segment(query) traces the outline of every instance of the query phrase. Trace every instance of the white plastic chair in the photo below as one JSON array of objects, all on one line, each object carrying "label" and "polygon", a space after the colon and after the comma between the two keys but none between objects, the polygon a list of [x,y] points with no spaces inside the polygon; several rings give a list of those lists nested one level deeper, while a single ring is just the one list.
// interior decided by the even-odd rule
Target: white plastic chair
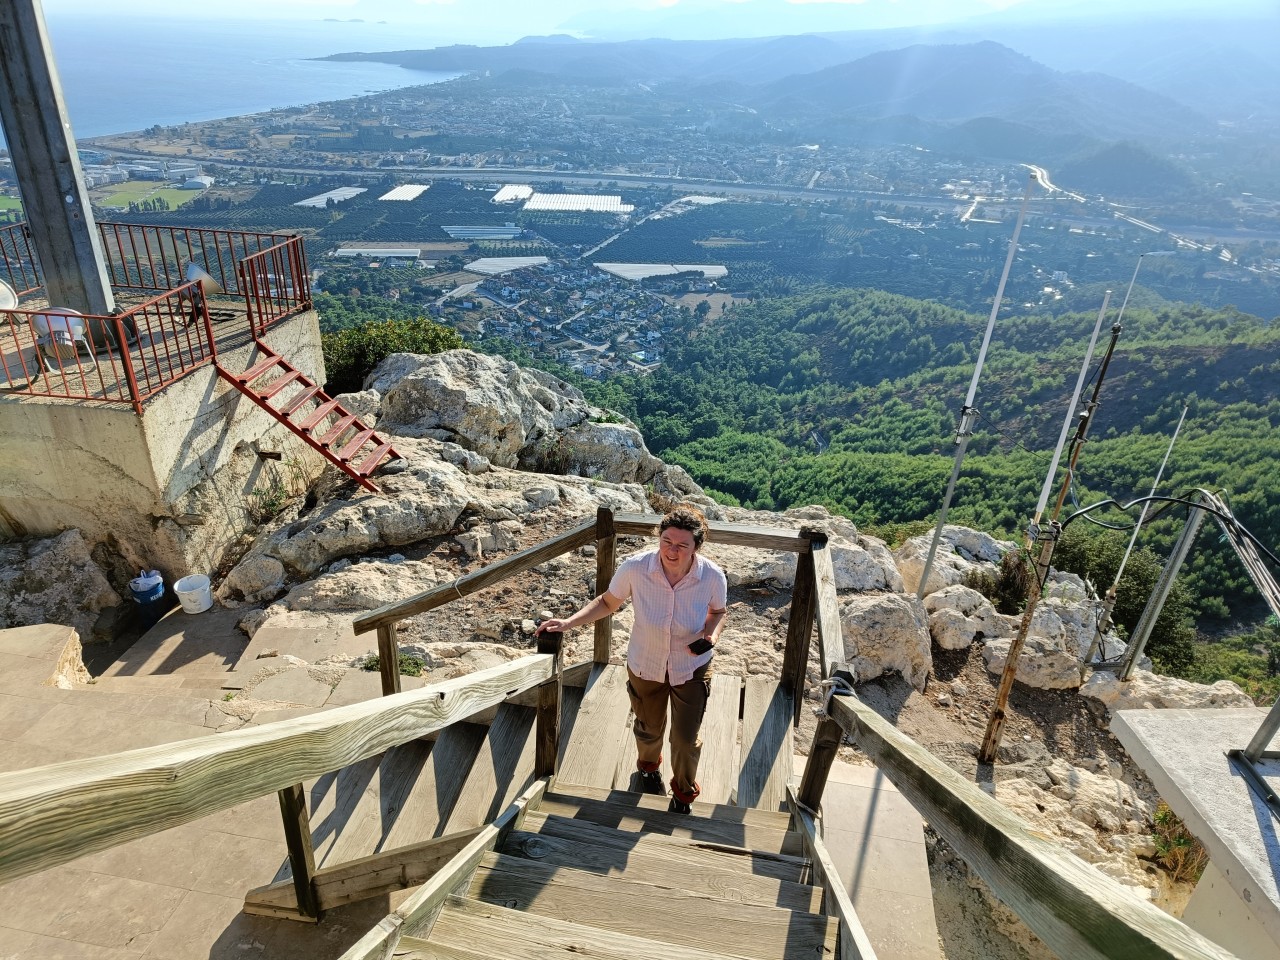
[{"label": "white plastic chair", "polygon": [[43,370],[47,372],[61,370],[66,363],[75,363],[78,353],[92,357],[92,348],[88,340],[85,320],[79,312],[68,308],[52,308],[49,312],[30,315],[30,323],[36,340],[37,356]]}]

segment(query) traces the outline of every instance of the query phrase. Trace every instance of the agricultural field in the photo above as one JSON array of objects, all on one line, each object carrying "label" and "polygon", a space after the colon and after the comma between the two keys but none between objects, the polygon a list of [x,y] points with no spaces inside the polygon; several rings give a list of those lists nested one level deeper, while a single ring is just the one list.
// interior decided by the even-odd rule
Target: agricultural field
[{"label": "agricultural field", "polygon": [[2,195],[0,195],[0,211],[15,210],[22,211],[22,204],[19,198]]},{"label": "agricultural field", "polygon": [[149,181],[129,181],[93,189],[90,197],[96,205],[109,208],[127,209],[130,204],[139,204],[163,200],[165,206],[160,209],[176,209],[201,196],[201,191],[179,189]]}]

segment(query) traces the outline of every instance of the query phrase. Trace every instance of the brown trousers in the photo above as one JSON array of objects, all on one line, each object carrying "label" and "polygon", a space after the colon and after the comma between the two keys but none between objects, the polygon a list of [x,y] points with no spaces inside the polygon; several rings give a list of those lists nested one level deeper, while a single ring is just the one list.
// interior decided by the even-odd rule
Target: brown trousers
[{"label": "brown trousers", "polygon": [[628,691],[635,718],[633,729],[637,743],[639,770],[657,770],[661,767],[663,738],[667,722],[668,702],[671,715],[671,731],[670,736],[672,777],[671,788],[676,797],[684,802],[692,802],[700,792],[696,777],[702,745],[700,731],[709,695],[712,661],[696,670],[691,680],[679,685],[642,679],[628,669]]}]

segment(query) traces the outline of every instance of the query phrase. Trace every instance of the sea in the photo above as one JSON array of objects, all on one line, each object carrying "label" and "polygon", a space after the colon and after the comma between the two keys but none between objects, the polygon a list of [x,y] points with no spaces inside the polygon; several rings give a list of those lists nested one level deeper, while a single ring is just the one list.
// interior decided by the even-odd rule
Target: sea
[{"label": "sea", "polygon": [[369,93],[446,80],[457,74],[414,71],[383,63],[314,60],[332,53],[424,49],[451,42],[423,27],[370,22],[313,19],[281,21],[197,20],[123,16],[72,16],[50,14],[46,4],[46,22],[70,123],[78,139],[265,111],[274,108],[349,98]]}]

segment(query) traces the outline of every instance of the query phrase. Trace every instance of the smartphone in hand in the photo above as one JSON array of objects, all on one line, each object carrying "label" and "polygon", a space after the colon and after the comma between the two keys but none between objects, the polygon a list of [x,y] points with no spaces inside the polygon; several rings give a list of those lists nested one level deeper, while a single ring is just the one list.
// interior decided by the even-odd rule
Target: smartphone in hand
[{"label": "smartphone in hand", "polygon": [[712,649],[714,645],[708,638],[704,636],[697,639],[688,645],[688,649],[695,655],[701,655]]}]

